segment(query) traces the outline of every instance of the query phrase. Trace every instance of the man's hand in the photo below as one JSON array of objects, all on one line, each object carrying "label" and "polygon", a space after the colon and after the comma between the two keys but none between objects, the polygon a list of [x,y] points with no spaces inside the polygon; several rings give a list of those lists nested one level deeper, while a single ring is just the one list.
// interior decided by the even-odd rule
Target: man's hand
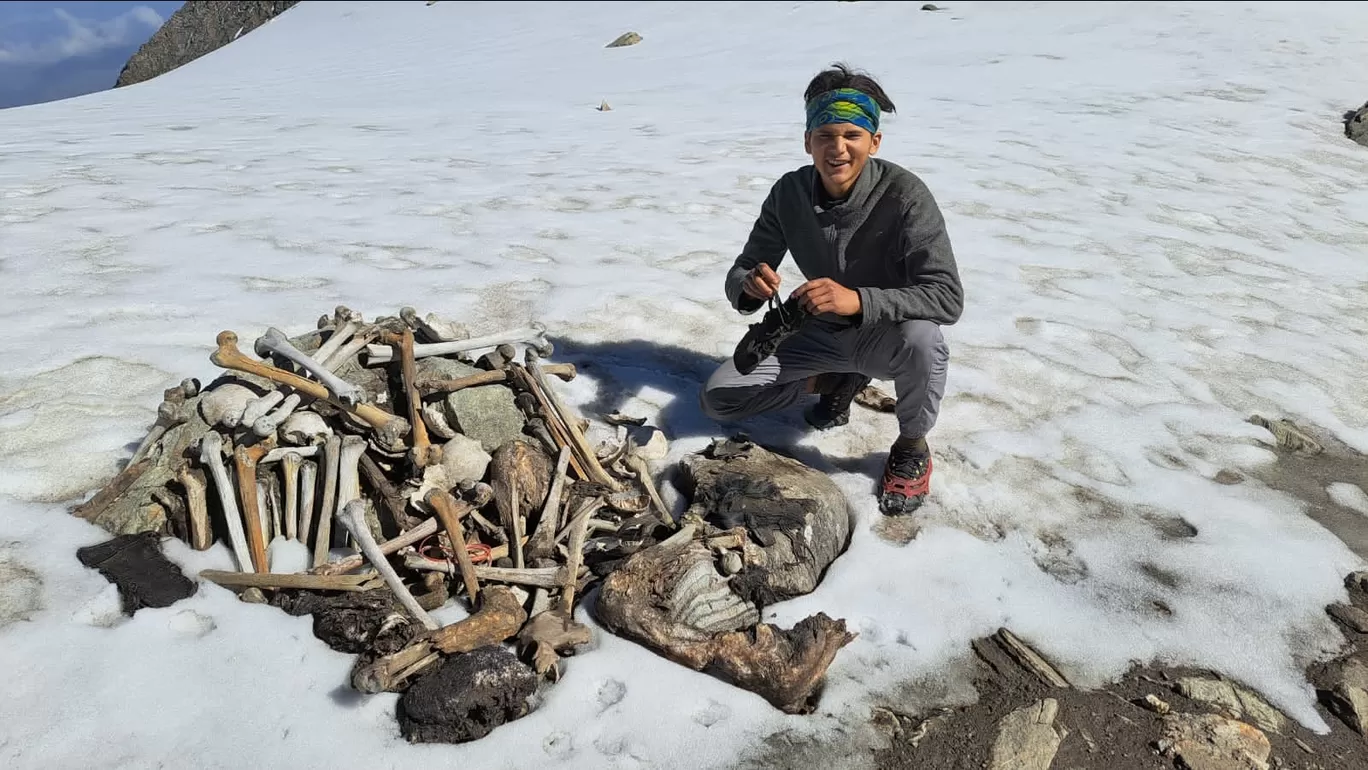
[{"label": "man's hand", "polygon": [[779,288],[781,280],[779,275],[766,263],[761,263],[751,270],[747,275],[743,283],[743,291],[748,295],[756,299],[765,300],[776,294]]},{"label": "man's hand", "polygon": [[859,314],[862,309],[859,293],[847,288],[828,278],[822,278],[804,283],[793,292],[793,296],[798,297],[802,306],[812,314],[833,313],[840,316],[851,316]]}]

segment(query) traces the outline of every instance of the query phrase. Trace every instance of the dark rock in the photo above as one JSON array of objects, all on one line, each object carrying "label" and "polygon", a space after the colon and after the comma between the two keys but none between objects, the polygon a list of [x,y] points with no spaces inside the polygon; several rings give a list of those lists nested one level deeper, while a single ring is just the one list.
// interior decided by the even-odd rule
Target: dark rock
[{"label": "dark rock", "polygon": [[1347,112],[1343,115],[1345,136],[1361,145],[1368,146],[1368,101],[1362,107]]},{"label": "dark rock", "polygon": [[532,669],[503,647],[491,645],[463,654],[447,658],[409,687],[398,702],[398,719],[402,733],[411,743],[461,743],[483,738],[499,726],[526,716],[534,709],[531,700],[536,693],[538,677]]},{"label": "dark rock", "polygon": [[447,424],[453,429],[479,442],[484,450],[492,454],[506,443],[522,438],[525,421],[523,412],[518,408],[513,391],[503,384],[492,384],[463,389],[449,394],[443,402]]},{"label": "dark rock", "polygon": [[239,0],[232,2],[201,0],[187,0],[139,50],[126,63],[115,84],[116,88],[146,81],[175,69],[228,44],[242,35],[249,33],[297,4],[298,0]]},{"label": "dark rock", "polygon": [[143,607],[159,608],[168,606],[195,593],[197,584],[182,573],[179,568],[165,557],[160,548],[160,536],[153,531],[119,536],[99,544],[78,549],[77,557],[85,567],[97,569],[105,578],[118,587],[124,614],[132,615]]},{"label": "dark rock", "polygon": [[938,11],[943,9],[933,4],[924,4],[921,8],[922,11]]},{"label": "dark rock", "polygon": [[280,590],[271,600],[271,604],[294,616],[313,615],[313,635],[334,650],[350,654],[372,652],[382,655],[392,654],[408,644],[422,629],[408,622],[407,615],[388,588],[380,588],[369,591],[330,593],[293,589]]}]

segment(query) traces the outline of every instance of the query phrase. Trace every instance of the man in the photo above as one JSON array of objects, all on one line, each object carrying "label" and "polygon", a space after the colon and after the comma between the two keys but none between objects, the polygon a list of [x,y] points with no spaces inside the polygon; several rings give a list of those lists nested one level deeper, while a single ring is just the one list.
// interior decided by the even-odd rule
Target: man
[{"label": "man", "polygon": [[[940,327],[957,323],[963,309],[963,290],[942,214],[926,185],[911,172],[874,156],[881,142],[880,116],[896,109],[876,80],[839,64],[816,75],[805,91],[807,121],[803,144],[813,163],[784,174],[771,188],[746,243],[726,277],[725,294],[735,310],[749,316],[769,302],[772,308],[742,339],[734,356],[711,376],[700,397],[704,411],[715,420],[734,420],[792,405],[810,393],[820,397],[804,416],[819,431],[848,423],[852,399],[873,379],[892,380],[896,387],[896,413],[900,429],[885,465],[879,493],[880,509],[889,516],[915,511],[929,493],[932,461],[926,437],[936,421],[945,385],[949,353]],[[777,269],[789,251],[806,280],[780,305]]]}]

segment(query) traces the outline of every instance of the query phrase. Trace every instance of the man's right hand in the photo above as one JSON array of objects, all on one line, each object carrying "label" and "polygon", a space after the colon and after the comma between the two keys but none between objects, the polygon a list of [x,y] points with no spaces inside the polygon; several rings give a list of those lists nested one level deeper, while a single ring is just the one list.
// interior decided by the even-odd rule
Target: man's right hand
[{"label": "man's right hand", "polygon": [[751,270],[747,275],[743,283],[743,291],[748,295],[756,299],[765,300],[777,294],[781,280],[779,275],[766,263],[761,263]]}]

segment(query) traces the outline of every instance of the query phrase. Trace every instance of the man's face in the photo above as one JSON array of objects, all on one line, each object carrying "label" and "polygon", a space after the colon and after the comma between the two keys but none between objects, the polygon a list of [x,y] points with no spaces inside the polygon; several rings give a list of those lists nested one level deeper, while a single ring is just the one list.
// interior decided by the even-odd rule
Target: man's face
[{"label": "man's face", "polygon": [[805,135],[805,149],[810,155],[827,191],[838,197],[843,196],[853,187],[869,158],[877,152],[881,139],[881,133],[872,134],[865,129],[850,123],[832,123],[820,126]]}]

